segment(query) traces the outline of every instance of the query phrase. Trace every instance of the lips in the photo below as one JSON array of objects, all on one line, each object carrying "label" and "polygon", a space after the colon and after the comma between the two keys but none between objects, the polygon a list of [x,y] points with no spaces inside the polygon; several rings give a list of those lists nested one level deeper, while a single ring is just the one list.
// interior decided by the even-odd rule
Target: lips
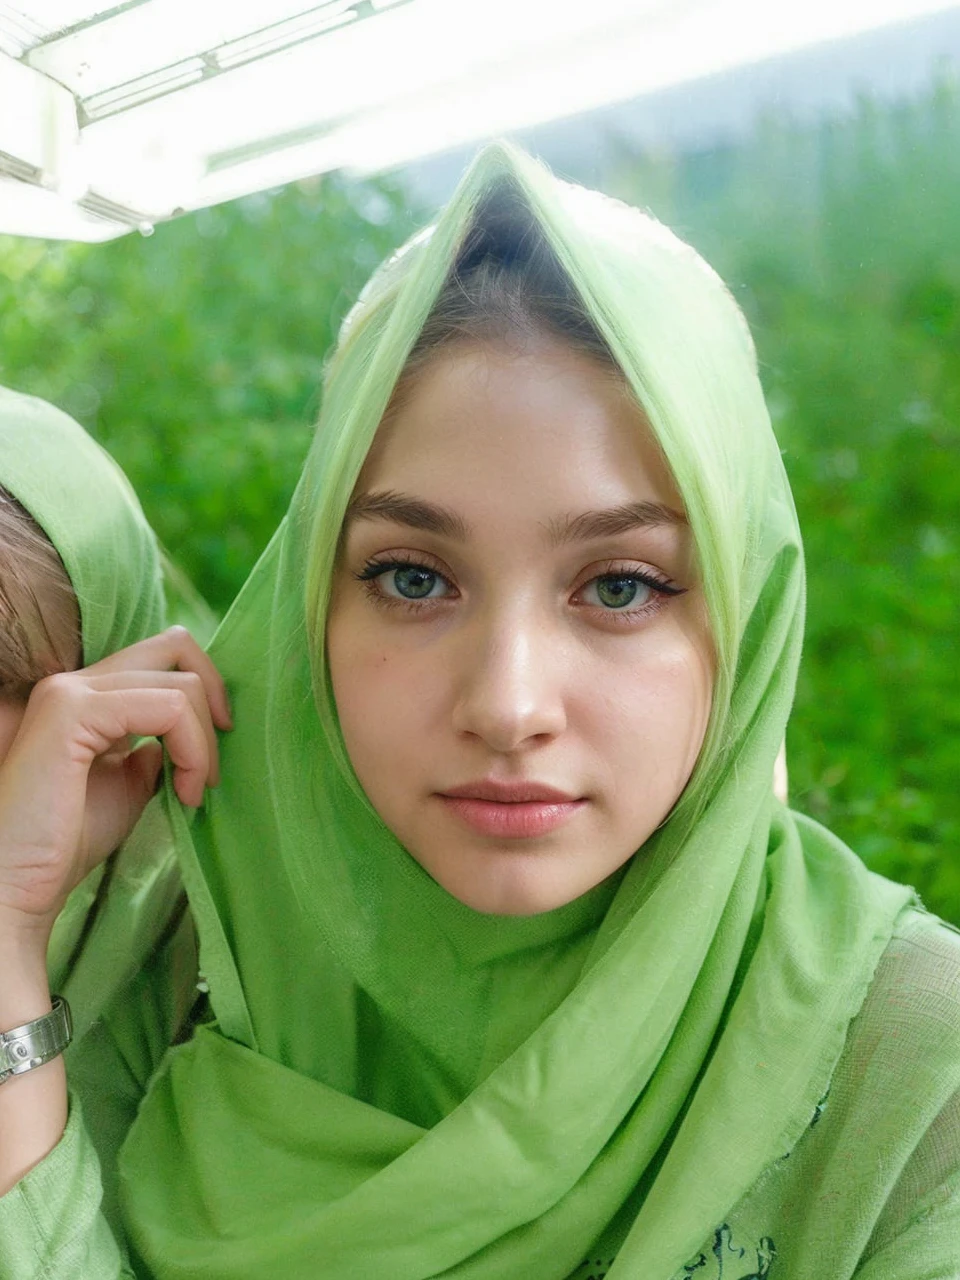
[{"label": "lips", "polygon": [[585,799],[540,783],[519,781],[505,782],[489,779],[483,779],[437,793],[441,802],[457,819],[480,834],[497,839],[523,840],[546,835],[568,822],[586,803]]},{"label": "lips", "polygon": [[540,783],[521,781],[502,781],[491,779],[482,779],[456,787],[445,788],[440,794],[452,798],[473,799],[502,804],[536,803],[559,804],[575,802],[580,797]]}]

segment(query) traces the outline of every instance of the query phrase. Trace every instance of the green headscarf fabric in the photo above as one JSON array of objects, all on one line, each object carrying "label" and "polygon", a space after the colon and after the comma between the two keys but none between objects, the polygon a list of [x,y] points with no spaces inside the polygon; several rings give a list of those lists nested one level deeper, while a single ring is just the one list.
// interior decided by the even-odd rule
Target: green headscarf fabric
[{"label": "green headscarf fabric", "polygon": [[0,387],[0,484],[16,497],[39,524],[62,559],[80,605],[84,666],[163,629],[164,609],[160,556],[156,539],[124,474],[109,456],[72,418],[45,401]]},{"label": "green headscarf fabric", "polygon": [[[775,803],[771,774],[790,708],[802,633],[803,571],[795,512],[761,395],[752,347],[740,314],[721,283],[692,251],[643,214],[560,182],[522,153],[498,144],[479,156],[430,235],[419,237],[373,280],[347,324],[329,370],[319,430],[289,513],[218,634],[212,652],[232,691],[236,729],[223,743],[223,783],[191,822],[167,791],[165,801],[199,933],[201,962],[216,1020],[167,1055],[121,1153],[122,1202],[139,1275],[239,1280],[268,1272],[288,1276],[565,1280],[602,1241],[617,1277],[669,1280],[810,1123],[909,891],[874,877],[831,835]],[[696,539],[720,666],[711,725],[697,771],[676,811],[621,872],[574,903],[533,918],[481,916],[446,894],[398,843],[361,794],[340,741],[323,659],[322,630],[339,528],[354,483],[403,364],[469,229],[493,192],[518,192],[616,356],[674,471]]]},{"label": "green headscarf fabric", "polygon": [[[0,484],[19,501],[45,533],[62,560],[80,605],[83,664],[88,665],[163,629],[165,612],[160,549],[130,484],[116,463],[72,418],[48,402],[0,386]],[[57,921],[48,951],[52,985],[67,994],[66,977],[105,872],[101,865],[73,891]],[[103,996],[105,974],[90,975],[90,991],[96,993],[95,1008]],[[78,1008],[91,1004],[82,987]],[[110,964],[110,981],[118,970]]]}]

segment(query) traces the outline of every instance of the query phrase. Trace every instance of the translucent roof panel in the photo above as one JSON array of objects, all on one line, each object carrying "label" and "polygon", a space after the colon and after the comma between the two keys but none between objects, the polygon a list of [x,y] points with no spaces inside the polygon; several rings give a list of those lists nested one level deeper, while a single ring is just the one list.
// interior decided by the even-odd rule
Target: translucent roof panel
[{"label": "translucent roof panel", "polygon": [[943,0],[806,0],[803,5],[760,4],[757,0],[374,0],[136,0],[106,5],[89,0],[0,0],[0,230],[100,239],[242,194],[334,168],[371,172],[460,144],[623,100],[813,43],[951,6]]},{"label": "translucent roof panel", "polygon": [[23,4],[0,3],[0,49],[18,58],[29,50],[75,27],[87,23],[118,8],[115,0],[111,3],[82,0],[37,0],[37,3]]}]

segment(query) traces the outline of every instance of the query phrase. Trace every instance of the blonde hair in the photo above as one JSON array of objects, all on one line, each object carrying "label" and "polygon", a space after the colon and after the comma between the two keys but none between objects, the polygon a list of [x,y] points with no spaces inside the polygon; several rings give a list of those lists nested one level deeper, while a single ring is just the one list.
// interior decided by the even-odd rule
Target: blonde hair
[{"label": "blonde hair", "polygon": [[81,659],[79,605],[64,563],[42,529],[17,499],[0,486],[0,698],[25,698],[35,683],[53,672],[77,668]]}]

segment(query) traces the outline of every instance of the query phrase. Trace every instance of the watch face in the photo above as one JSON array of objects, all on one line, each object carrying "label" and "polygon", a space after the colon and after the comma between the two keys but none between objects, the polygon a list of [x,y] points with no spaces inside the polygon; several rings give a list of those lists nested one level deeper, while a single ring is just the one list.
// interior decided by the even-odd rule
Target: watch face
[{"label": "watch face", "polygon": [[32,1047],[29,1042],[31,1037],[27,1036],[17,1039],[7,1047],[7,1055],[9,1066],[14,1069],[19,1066],[23,1066],[33,1058]]}]

